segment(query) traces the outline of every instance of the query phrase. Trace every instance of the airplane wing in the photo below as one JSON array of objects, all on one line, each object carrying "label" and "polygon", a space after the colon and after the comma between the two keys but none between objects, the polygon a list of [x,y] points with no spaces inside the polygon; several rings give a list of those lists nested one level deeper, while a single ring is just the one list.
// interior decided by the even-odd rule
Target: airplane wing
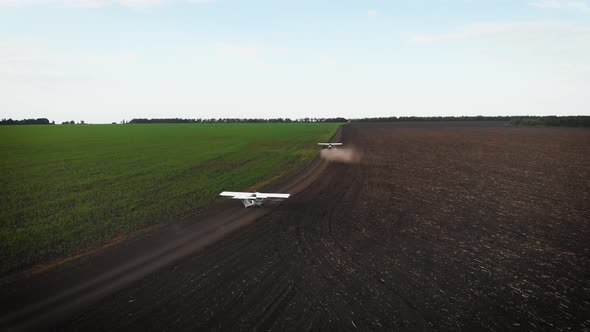
[{"label": "airplane wing", "polygon": [[319,145],[324,146],[328,146],[330,145],[335,146],[339,146],[343,144],[344,143],[316,143]]},{"label": "airplane wing", "polygon": [[219,194],[220,196],[224,196],[236,198],[244,198],[253,197],[254,195],[253,193],[249,192],[234,192],[224,191]]},{"label": "airplane wing", "polygon": [[290,194],[274,193],[257,193],[257,195],[255,195],[259,198],[278,198],[285,199],[290,197]]},{"label": "airplane wing", "polygon": [[224,191],[219,194],[220,196],[224,196],[229,197],[236,199],[259,198],[277,198],[284,199],[289,198],[290,194],[274,193],[261,193],[255,192],[257,193],[247,192],[234,192]]}]

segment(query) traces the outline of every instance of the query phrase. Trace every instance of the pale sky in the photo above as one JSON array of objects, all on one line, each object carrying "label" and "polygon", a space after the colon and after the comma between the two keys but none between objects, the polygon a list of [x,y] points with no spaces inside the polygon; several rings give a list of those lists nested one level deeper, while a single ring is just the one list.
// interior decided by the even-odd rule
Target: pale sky
[{"label": "pale sky", "polygon": [[451,115],[590,115],[590,0],[419,0],[397,1],[375,0],[296,0],[292,1],[226,0],[0,0],[0,118],[27,118],[46,117],[57,122],[68,120],[104,123],[139,117],[177,117],[190,118],[347,117]]}]

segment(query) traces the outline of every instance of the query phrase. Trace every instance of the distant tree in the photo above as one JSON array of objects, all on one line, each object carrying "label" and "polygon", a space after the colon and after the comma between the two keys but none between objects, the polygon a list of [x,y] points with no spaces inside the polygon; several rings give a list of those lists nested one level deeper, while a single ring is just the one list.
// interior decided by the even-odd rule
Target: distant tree
[{"label": "distant tree", "polygon": [[50,124],[49,120],[45,118],[38,118],[36,119],[27,119],[19,120],[7,119],[3,119],[0,121],[0,125],[38,125],[40,124],[45,125]]}]

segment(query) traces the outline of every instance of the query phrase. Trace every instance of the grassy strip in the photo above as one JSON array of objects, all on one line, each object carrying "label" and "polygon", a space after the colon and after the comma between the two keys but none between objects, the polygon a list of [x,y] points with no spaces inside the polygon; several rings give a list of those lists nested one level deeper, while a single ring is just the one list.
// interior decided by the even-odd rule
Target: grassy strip
[{"label": "grassy strip", "polygon": [[0,275],[10,273],[41,262],[71,255],[105,243],[116,237],[131,233],[154,224],[186,216],[196,209],[213,203],[221,190],[243,190],[259,186],[277,176],[294,170],[310,160],[317,152],[315,142],[328,139],[339,125],[329,123],[287,124],[192,124],[58,126],[13,126],[0,128]]}]

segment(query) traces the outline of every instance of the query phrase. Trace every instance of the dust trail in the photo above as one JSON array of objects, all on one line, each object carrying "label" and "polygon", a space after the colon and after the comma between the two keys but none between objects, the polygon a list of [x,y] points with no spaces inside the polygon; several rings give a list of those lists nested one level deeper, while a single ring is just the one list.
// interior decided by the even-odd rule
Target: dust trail
[{"label": "dust trail", "polygon": [[83,306],[96,301],[127,286],[131,283],[141,279],[152,273],[217,241],[228,234],[266,214],[264,210],[257,209],[252,211],[243,210],[232,217],[223,215],[215,219],[213,223],[207,225],[195,232],[190,232],[180,238],[150,252],[144,255],[123,263],[98,275],[92,280],[82,280],[79,284],[66,289],[59,293],[14,312],[0,316],[0,330],[6,329],[17,331],[36,330],[54,322],[66,319]]},{"label": "dust trail", "polygon": [[345,163],[358,163],[360,160],[360,155],[355,149],[351,148],[334,148],[330,149],[325,149],[321,150],[320,154],[321,158],[329,161]]}]

